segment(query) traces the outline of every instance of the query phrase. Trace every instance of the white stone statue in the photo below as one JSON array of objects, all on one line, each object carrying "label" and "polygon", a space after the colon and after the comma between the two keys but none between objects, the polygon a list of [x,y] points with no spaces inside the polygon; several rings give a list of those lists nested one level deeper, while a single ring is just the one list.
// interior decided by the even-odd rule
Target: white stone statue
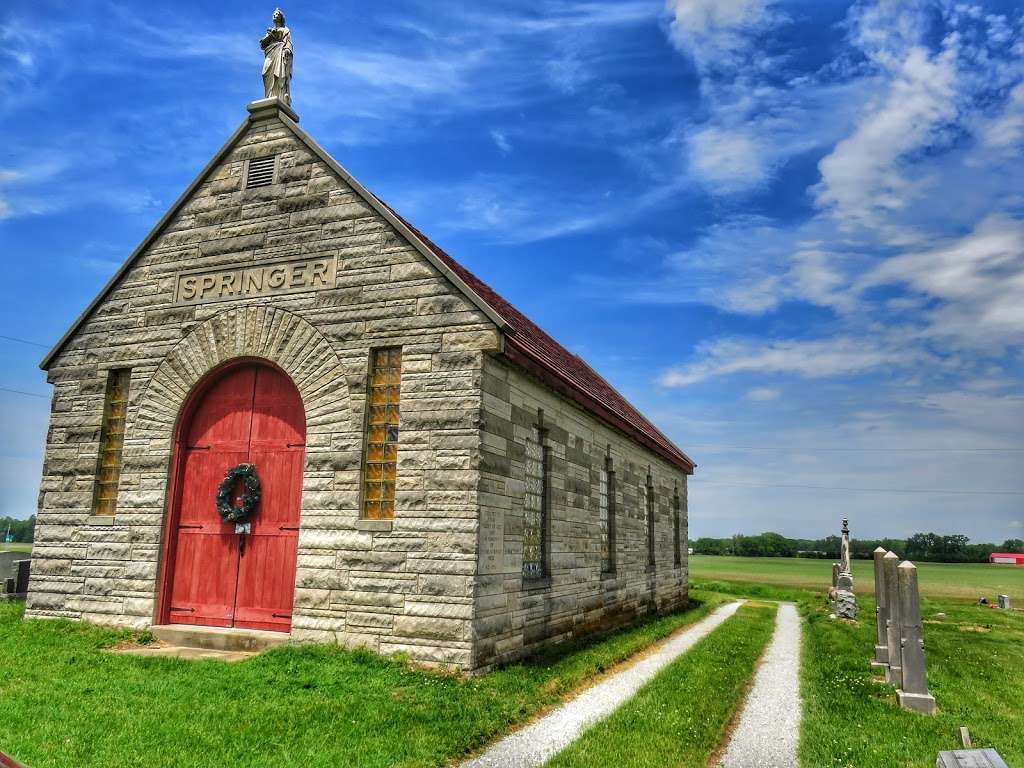
[{"label": "white stone statue", "polygon": [[853,620],[857,617],[858,609],[853,589],[853,579],[850,555],[850,548],[848,520],[844,518],[843,522],[841,544],[841,552],[836,589],[836,612],[840,617]]},{"label": "white stone statue", "polygon": [[841,542],[840,573],[852,573],[850,557],[850,548],[849,535],[848,520],[844,518],[843,522]]},{"label": "white stone statue", "polygon": [[290,31],[285,24],[285,18],[281,9],[277,8],[272,15],[274,26],[267,29],[260,41],[265,57],[262,73],[266,98],[278,97],[287,104],[291,105],[290,89],[293,61],[293,49]]}]

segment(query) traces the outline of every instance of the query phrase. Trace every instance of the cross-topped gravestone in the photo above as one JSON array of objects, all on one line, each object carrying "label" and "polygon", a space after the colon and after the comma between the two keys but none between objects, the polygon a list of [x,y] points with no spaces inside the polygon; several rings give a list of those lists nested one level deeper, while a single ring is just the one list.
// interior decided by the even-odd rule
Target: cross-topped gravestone
[{"label": "cross-topped gravestone", "polygon": [[843,523],[841,545],[841,554],[839,566],[839,573],[836,586],[836,602],[835,611],[839,617],[853,620],[857,618],[858,608],[853,589],[853,579],[851,562],[848,520],[844,518]]}]

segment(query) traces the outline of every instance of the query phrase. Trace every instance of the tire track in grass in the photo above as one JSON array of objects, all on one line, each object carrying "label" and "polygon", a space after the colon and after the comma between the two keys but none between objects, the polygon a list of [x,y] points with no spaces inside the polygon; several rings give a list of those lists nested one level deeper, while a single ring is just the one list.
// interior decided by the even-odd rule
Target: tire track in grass
[{"label": "tire track in grass", "polygon": [[735,614],[741,603],[736,602],[718,607],[711,615],[673,636],[643,658],[584,691],[578,696],[540,719],[500,740],[478,757],[462,763],[461,768],[536,768],[575,740],[592,724],[611,714],[661,671]]},{"label": "tire track in grass", "polygon": [[732,714],[743,697],[756,665],[773,631],[775,606],[744,605],[732,617],[664,670],[615,713],[586,732],[547,764],[548,768],[674,768],[706,765],[721,741]]},{"label": "tire track in grass", "polygon": [[801,621],[795,605],[785,602],[779,608],[772,640],[755,676],[753,687],[743,706],[737,726],[733,732],[720,764],[724,768],[794,768],[798,765],[797,754],[801,715],[800,680],[800,657]]}]

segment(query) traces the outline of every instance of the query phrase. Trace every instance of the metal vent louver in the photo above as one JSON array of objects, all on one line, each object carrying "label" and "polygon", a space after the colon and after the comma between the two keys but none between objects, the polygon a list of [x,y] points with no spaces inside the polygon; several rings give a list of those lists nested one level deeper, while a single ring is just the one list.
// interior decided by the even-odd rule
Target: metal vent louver
[{"label": "metal vent louver", "polygon": [[260,158],[250,160],[248,167],[246,182],[246,188],[250,188],[266,186],[272,184],[274,180],[274,175],[276,156]]}]

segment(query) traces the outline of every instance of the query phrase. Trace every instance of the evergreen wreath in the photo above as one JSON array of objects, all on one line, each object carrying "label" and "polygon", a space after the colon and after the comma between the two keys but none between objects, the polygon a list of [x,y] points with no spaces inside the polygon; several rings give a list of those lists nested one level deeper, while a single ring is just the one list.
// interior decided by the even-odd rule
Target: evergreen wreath
[{"label": "evergreen wreath", "polygon": [[[230,468],[218,488],[216,499],[217,509],[224,522],[244,523],[252,516],[260,500],[261,494],[260,481],[254,464],[243,464]],[[240,479],[243,483],[246,491],[239,497],[240,505],[236,507],[233,501],[234,490]]]}]

